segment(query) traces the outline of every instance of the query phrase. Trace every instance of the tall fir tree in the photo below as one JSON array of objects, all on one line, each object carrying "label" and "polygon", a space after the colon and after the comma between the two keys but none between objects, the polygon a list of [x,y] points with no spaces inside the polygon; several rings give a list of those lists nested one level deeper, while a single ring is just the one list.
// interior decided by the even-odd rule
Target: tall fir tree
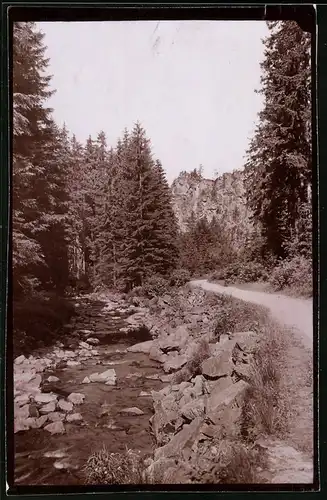
[{"label": "tall fir tree", "polygon": [[286,247],[294,235],[302,204],[307,203],[312,177],[311,138],[310,35],[302,31],[296,22],[268,22],[270,34],[265,41],[265,58],[262,64],[261,93],[264,98],[264,107],[259,116],[259,123],[249,149],[245,171],[248,203],[253,212],[254,221],[259,223],[265,243],[265,250],[272,252],[275,256],[285,258],[288,252]]}]

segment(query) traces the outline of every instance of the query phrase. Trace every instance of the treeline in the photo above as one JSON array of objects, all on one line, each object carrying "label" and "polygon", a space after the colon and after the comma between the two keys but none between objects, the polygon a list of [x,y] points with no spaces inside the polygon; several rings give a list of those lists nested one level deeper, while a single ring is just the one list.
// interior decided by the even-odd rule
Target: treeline
[{"label": "treeline", "polygon": [[24,346],[29,336],[35,337],[36,329],[40,338],[50,339],[73,312],[64,296],[81,286],[90,290],[99,287],[111,287],[126,291],[143,285],[146,279],[156,275],[167,278],[178,263],[178,229],[170,201],[170,191],[160,160],[153,158],[150,141],[141,125],[137,123],[131,131],[125,131],[114,147],[107,147],[105,132],[100,132],[95,140],[90,137],[83,146],[65,128],[61,129],[54,122],[52,111],[46,104],[51,94],[43,37],[34,23],[15,23],[13,37],[13,142],[12,241],[14,312],[14,330]]}]

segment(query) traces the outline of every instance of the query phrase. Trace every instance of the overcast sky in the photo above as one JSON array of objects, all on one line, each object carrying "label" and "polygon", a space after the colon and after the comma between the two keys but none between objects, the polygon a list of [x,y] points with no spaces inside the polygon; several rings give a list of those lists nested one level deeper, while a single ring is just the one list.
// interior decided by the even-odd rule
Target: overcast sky
[{"label": "overcast sky", "polygon": [[82,142],[90,135],[95,138],[100,129],[105,131],[109,145],[114,145],[125,127],[130,129],[139,119],[151,140],[154,153],[162,162],[170,182],[182,170],[191,170],[203,163],[205,176],[213,178],[215,170],[221,173],[243,167],[243,157],[255,124],[257,114],[262,105],[261,97],[253,91],[260,86],[260,62],[263,58],[262,38],[268,34],[265,22],[166,21],[158,23],[154,21],[136,22],[102,22],[40,23],[41,30],[45,33],[45,42],[50,63],[49,70],[53,76],[52,85],[57,91],[50,101],[57,124],[62,125],[64,121],[69,130]]}]

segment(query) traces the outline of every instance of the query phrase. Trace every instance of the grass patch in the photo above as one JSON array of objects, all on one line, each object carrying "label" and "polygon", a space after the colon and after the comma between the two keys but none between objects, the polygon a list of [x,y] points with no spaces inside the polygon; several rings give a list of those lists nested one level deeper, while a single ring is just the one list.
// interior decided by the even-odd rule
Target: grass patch
[{"label": "grass patch", "polygon": [[268,318],[264,326],[259,348],[255,354],[251,368],[250,381],[250,388],[248,389],[243,408],[243,430],[244,436],[251,439],[255,439],[260,436],[267,435],[283,438],[289,430],[290,406],[285,379],[285,352],[286,348],[285,339],[285,332],[273,321]]},{"label": "grass patch", "polygon": [[252,484],[257,482],[258,474],[266,465],[266,459],[265,455],[254,447],[250,447],[238,442],[225,440],[220,443],[218,454],[218,462],[214,469],[215,483],[226,484]]},{"label": "grass patch", "polygon": [[143,473],[143,464],[139,454],[128,448],[125,453],[111,453],[104,445],[102,449],[91,454],[83,468],[85,484],[92,485],[125,484],[141,484],[144,482]]}]

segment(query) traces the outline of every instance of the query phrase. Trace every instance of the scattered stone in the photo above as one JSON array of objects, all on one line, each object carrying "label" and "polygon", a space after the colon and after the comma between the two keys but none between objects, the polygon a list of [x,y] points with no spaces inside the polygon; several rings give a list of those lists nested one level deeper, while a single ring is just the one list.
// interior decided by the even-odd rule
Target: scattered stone
[{"label": "scattered stone", "polygon": [[40,408],[40,413],[44,414],[49,413],[55,412],[56,407],[56,403],[53,401],[45,405]]},{"label": "scattered stone", "polygon": [[20,406],[26,405],[29,402],[30,398],[28,394],[22,394],[16,397],[15,398],[14,402]]},{"label": "scattered stone", "polygon": [[29,429],[29,425],[27,421],[29,419],[25,418],[27,419],[16,418],[14,422],[14,432],[15,434],[22,431],[26,431]]},{"label": "scattered stone", "polygon": [[73,408],[73,404],[70,402],[66,401],[62,399],[58,401],[58,407],[62,410],[67,412],[71,412]]},{"label": "scattered stone", "polygon": [[26,422],[29,426],[29,428],[38,429],[42,427],[48,419],[48,417],[47,415],[43,415],[38,418],[30,418],[26,419]]},{"label": "scattered stone", "polygon": [[149,354],[151,350],[154,345],[154,341],[153,340],[149,340],[149,341],[142,342],[129,347],[127,349],[128,352],[141,353]]},{"label": "scattered stone", "polygon": [[144,413],[143,411],[136,407],[131,407],[133,408],[128,408],[121,410],[121,413],[126,413],[132,415],[144,415]]},{"label": "scattered stone", "polygon": [[82,384],[89,384],[91,382],[89,378],[89,376],[88,378],[87,376],[83,379]]},{"label": "scattered stone", "polygon": [[40,393],[35,396],[35,402],[37,403],[44,404],[53,402],[57,401],[58,398],[57,395],[56,395],[52,393]]},{"label": "scattered stone", "polygon": [[187,362],[187,360],[186,356],[171,353],[168,357],[164,365],[164,369],[165,373],[172,373],[181,369]]},{"label": "scattered stone", "polygon": [[[207,411],[208,417],[211,422],[216,423],[220,421],[221,415],[221,411],[229,407],[233,406],[233,409],[237,410],[237,408],[240,408],[243,397],[246,390],[250,385],[244,381],[240,381],[236,383],[231,385],[223,390],[217,388],[211,392],[207,405]],[[231,417],[229,414],[229,418]]]},{"label": "scattered stone", "polygon": [[49,421],[50,420],[52,422],[59,421],[63,421],[65,418],[65,414],[60,412],[52,412],[47,415]]},{"label": "scattered stone", "polygon": [[17,357],[14,362],[15,365],[19,365],[23,363],[26,359],[27,358],[23,355],[20,355],[22,356]]},{"label": "scattered stone", "polygon": [[55,434],[61,434],[65,433],[65,428],[62,422],[63,421],[56,421],[45,426],[44,429],[51,433],[52,435]]},{"label": "scattered stone", "polygon": [[63,458],[67,456],[66,450],[57,450],[53,451],[50,451],[45,453],[43,456],[47,458]]},{"label": "scattered stone", "polygon": [[164,363],[167,359],[167,355],[162,352],[156,344],[150,349],[149,354],[149,356],[150,360],[155,361],[160,363]]},{"label": "scattered stone", "polygon": [[141,397],[152,397],[151,393],[145,392],[146,391],[141,391],[139,395]]},{"label": "scattered stone", "polygon": [[173,438],[164,446],[155,450],[155,459],[164,458],[168,458],[175,457],[182,453],[185,448],[191,448],[194,442],[200,433],[200,429],[202,424],[202,420],[200,417],[196,417],[189,425],[185,425],[179,433],[173,436]]},{"label": "scattered stone", "polygon": [[77,366],[81,364],[79,361],[69,360],[67,362],[67,366],[69,367],[73,367]]},{"label": "scattered stone", "polygon": [[233,370],[233,366],[229,350],[221,353],[221,354],[214,357],[211,357],[203,361],[201,368],[202,373],[205,377],[209,379],[214,380],[220,377],[231,375]]},{"label": "scattered stone", "polygon": [[108,385],[115,385],[117,380],[116,373],[114,369],[109,369],[104,372],[100,373],[95,373],[90,375],[89,378],[91,382],[105,382],[107,386]]},{"label": "scattered stone", "polygon": [[71,414],[67,415],[66,420],[68,422],[77,422],[83,420],[83,418],[81,414],[79,413],[73,413],[75,414]]},{"label": "scattered stone", "polygon": [[160,380],[160,375],[158,374],[150,374],[152,375],[148,375],[147,374],[146,379],[153,380]]},{"label": "scattered stone", "polygon": [[61,380],[57,377],[55,376],[49,376],[46,380],[49,382],[58,382]]},{"label": "scattered stone", "polygon": [[75,405],[78,405],[83,403],[85,398],[85,395],[80,393],[72,393],[67,397],[68,401],[69,401]]},{"label": "scattered stone", "polygon": [[59,470],[75,469],[75,470],[79,468],[77,467],[79,466],[71,464],[68,460],[69,459],[63,460],[54,462],[53,467]]},{"label": "scattered stone", "polygon": [[97,338],[95,338],[91,337],[87,339],[86,342],[92,345],[98,345],[100,342],[101,341]]},{"label": "scattered stone", "polygon": [[79,344],[80,347],[88,350],[92,349],[92,346],[86,342],[82,341]]},{"label": "scattered stone", "polygon": [[191,401],[183,406],[180,411],[181,414],[186,420],[191,421],[198,417],[204,417],[205,413],[205,404],[203,396],[202,398],[198,398]]}]

